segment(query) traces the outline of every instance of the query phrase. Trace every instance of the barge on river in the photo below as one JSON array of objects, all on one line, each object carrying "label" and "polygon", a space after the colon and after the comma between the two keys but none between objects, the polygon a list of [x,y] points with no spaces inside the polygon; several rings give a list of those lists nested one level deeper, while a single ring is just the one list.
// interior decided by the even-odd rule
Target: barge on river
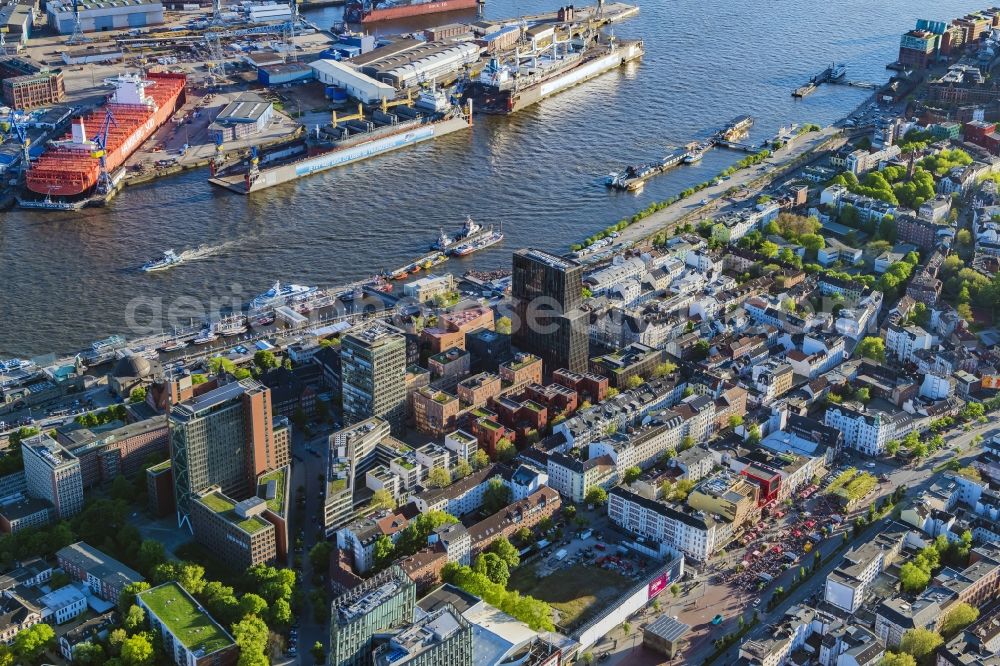
[{"label": "barge on river", "polygon": [[[390,113],[385,104],[367,117],[360,108],[358,113],[338,120],[335,113],[331,126],[325,129],[320,140],[300,140],[274,147],[263,155],[251,154],[249,158],[228,166],[213,166],[210,182],[239,193],[246,194],[296,180],[300,178],[403,148],[470,127],[472,123],[471,102],[465,109],[447,104],[444,111],[423,111],[418,107],[399,106]],[[440,91],[427,93],[441,95]]]}]

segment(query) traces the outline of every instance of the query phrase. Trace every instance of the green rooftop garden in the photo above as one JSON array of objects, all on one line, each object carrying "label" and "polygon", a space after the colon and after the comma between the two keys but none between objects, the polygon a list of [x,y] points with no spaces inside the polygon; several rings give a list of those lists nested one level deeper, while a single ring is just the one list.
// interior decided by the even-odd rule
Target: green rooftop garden
[{"label": "green rooftop garden", "polygon": [[525,401],[522,405],[532,411],[538,413],[542,411],[543,407],[539,404],[533,401]]},{"label": "green rooftop garden", "polygon": [[437,402],[441,404],[445,404],[449,402],[455,398],[443,392],[439,392],[432,398]]},{"label": "green rooftop garden", "polygon": [[171,468],[171,460],[167,458],[167,460],[147,468],[150,471],[157,472],[161,472]]},{"label": "green rooftop garden", "polygon": [[332,495],[339,492],[343,490],[347,487],[347,478],[335,478],[330,481],[328,485],[328,495]]},{"label": "green rooftop garden", "polygon": [[233,644],[233,640],[226,633],[208,614],[200,610],[196,602],[174,581],[143,592],[138,596],[142,601],[183,645],[190,650],[203,650],[205,654],[210,654]]},{"label": "green rooftop garden", "polygon": [[224,518],[246,532],[252,534],[266,528],[270,523],[258,517],[243,518],[238,515],[235,510],[235,503],[218,492],[214,492],[200,498],[202,503],[210,509],[220,515]]},{"label": "green rooftop garden", "polygon": [[500,425],[492,421],[483,418],[478,422],[480,426],[485,428],[491,431],[495,431],[499,429]]},{"label": "green rooftop garden", "polygon": [[529,354],[526,354],[522,360],[514,360],[510,361],[509,366],[514,370],[519,370],[529,365],[537,360],[537,357]]},{"label": "green rooftop garden", "polygon": [[273,499],[266,500],[269,508],[273,511],[280,514],[284,511],[284,502],[286,481],[285,478],[285,469],[281,468],[265,475],[260,480],[260,484],[265,486],[272,480],[276,482],[276,493]]},{"label": "green rooftop garden", "polygon": [[404,469],[409,470],[413,470],[416,465],[405,458],[400,457],[393,460],[393,462]]}]

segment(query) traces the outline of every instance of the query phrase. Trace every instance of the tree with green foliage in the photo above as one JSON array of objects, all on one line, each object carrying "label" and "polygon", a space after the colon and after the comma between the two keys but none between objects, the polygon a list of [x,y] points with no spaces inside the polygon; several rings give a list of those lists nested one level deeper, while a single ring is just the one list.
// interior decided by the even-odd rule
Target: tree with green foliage
[{"label": "tree with green foliage", "polygon": [[39,623],[17,633],[13,645],[15,654],[24,662],[33,663],[46,651],[55,645],[55,633],[50,625],[43,623]]},{"label": "tree with green foliage", "polygon": [[499,557],[512,569],[516,567],[520,564],[520,556],[518,551],[506,537],[502,536],[490,544],[486,551],[494,553]]},{"label": "tree with green foliage", "polygon": [[483,497],[483,510],[485,514],[492,515],[510,504],[512,500],[512,494],[510,488],[497,477],[493,477],[488,481]]},{"label": "tree with green foliage", "polygon": [[268,603],[260,596],[253,593],[246,593],[239,600],[239,610],[241,617],[253,615],[260,617],[264,617],[268,609]]},{"label": "tree with green foliage", "polygon": [[321,642],[317,641],[312,645],[311,652],[315,664],[319,665],[325,663],[325,651],[323,646]]},{"label": "tree with green foliage", "polygon": [[630,389],[637,388],[646,382],[641,375],[631,375],[626,381],[626,387]]},{"label": "tree with green foliage", "polygon": [[585,496],[585,503],[597,506],[599,505],[603,505],[607,502],[608,498],[607,492],[601,486],[592,486],[587,492]]},{"label": "tree with green foliage", "polygon": [[397,503],[391,492],[383,488],[374,491],[371,499],[369,503],[369,508],[374,511],[389,510],[393,510],[397,507]]},{"label": "tree with green foliage", "polygon": [[376,568],[380,570],[384,568],[393,561],[395,553],[395,545],[392,540],[388,535],[382,534],[376,540],[374,547],[374,560]]},{"label": "tree with green foliage", "polygon": [[933,660],[934,653],[943,643],[942,637],[935,632],[922,628],[916,628],[906,631],[902,636],[899,647],[900,651],[913,657],[919,664],[928,663]]},{"label": "tree with green foliage", "polygon": [[674,598],[678,597],[681,591],[681,589],[678,583],[674,582],[670,587],[670,591]]},{"label": "tree with green foliage", "polygon": [[200,594],[203,590],[206,584],[204,578],[205,570],[203,566],[192,563],[184,563],[179,569],[177,581],[185,590],[194,595]]},{"label": "tree with green foliage", "polygon": [[624,484],[625,483],[630,485],[641,476],[642,472],[641,468],[637,466],[633,466],[626,469],[623,475]]},{"label": "tree with green foliage", "polygon": [[552,609],[548,604],[529,596],[507,591],[504,587],[493,582],[483,574],[475,571],[470,567],[448,562],[442,571],[443,579],[480,598],[526,624],[535,631],[554,631],[554,626],[551,619]]},{"label": "tree with green foliage", "polygon": [[144,609],[137,605],[133,604],[128,610],[122,621],[122,626],[130,633],[135,633],[141,630],[145,626],[146,615]]},{"label": "tree with green foliage", "polygon": [[470,462],[473,470],[478,471],[487,467],[490,463],[489,457],[487,453],[481,449],[477,449],[470,458]]},{"label": "tree with green foliage", "polygon": [[138,567],[145,575],[149,576],[157,565],[164,563],[167,560],[164,546],[161,542],[151,539],[144,539],[139,546],[138,559]]},{"label": "tree with green foliage", "polygon": [[510,335],[512,330],[512,322],[509,317],[503,316],[496,320],[495,327],[496,332],[503,335]]},{"label": "tree with green foliage", "polygon": [[510,462],[517,454],[517,450],[513,443],[506,437],[503,437],[498,440],[495,448],[497,457],[501,462]]},{"label": "tree with green foliage", "polygon": [[260,350],[255,352],[253,360],[255,366],[264,371],[272,370],[278,367],[279,363],[273,352],[269,350]]},{"label": "tree with green foliage", "polygon": [[285,627],[291,624],[293,617],[291,606],[289,601],[283,598],[279,598],[270,605],[269,618],[272,626]]},{"label": "tree with green foliage", "polygon": [[[75,664],[83,664],[89,666],[101,666],[107,662],[107,657],[103,647],[100,643],[96,643],[89,641],[85,641],[74,646],[72,652],[72,662]],[[0,666],[4,664],[2,658],[0,658]]]},{"label": "tree with green foliage", "polygon": [[328,541],[319,541],[309,550],[309,558],[313,571],[325,574],[328,569],[331,555],[333,551],[333,547]]},{"label": "tree with green foliage", "polygon": [[122,663],[126,666],[152,666],[155,661],[155,654],[152,642],[148,635],[144,633],[138,633],[124,640],[121,646],[121,657]]},{"label": "tree with green foliage", "polygon": [[443,511],[435,510],[420,514],[415,519],[411,520],[407,528],[402,531],[396,542],[395,549],[397,557],[408,557],[427,545],[428,536],[438,527],[458,522],[457,518]]},{"label": "tree with green foliage", "polygon": [[451,470],[452,478],[455,482],[472,474],[473,470],[469,462],[463,459],[459,459],[455,466]]},{"label": "tree with green foliage", "polygon": [[924,590],[930,581],[931,577],[930,573],[913,562],[906,562],[900,568],[899,577],[902,589],[906,592],[914,594],[918,593]]},{"label": "tree with green foliage", "polygon": [[939,628],[940,634],[945,641],[949,640],[978,619],[980,613],[978,609],[965,602],[959,602],[950,608]]},{"label": "tree with green foliage", "polygon": [[429,470],[426,482],[429,487],[436,488],[444,488],[451,484],[451,475],[445,468],[436,467]]},{"label": "tree with green foliage", "polygon": [[483,574],[492,582],[505,587],[509,581],[510,573],[507,563],[496,554],[492,552],[485,552],[478,555],[473,565],[473,570],[477,573]]},{"label": "tree with green foliage", "polygon": [[658,378],[666,376],[671,374],[677,370],[677,365],[669,361],[658,364],[655,368],[652,374],[653,377]]},{"label": "tree with green foliage", "polygon": [[144,402],[146,398],[146,389],[142,387],[136,387],[130,392],[129,401],[132,404],[136,404]]},{"label": "tree with green foliage", "polygon": [[136,595],[151,588],[150,584],[144,581],[127,584],[122,590],[117,601],[117,606],[119,613],[123,614],[127,613],[130,608],[135,602]]},{"label": "tree with green foliage", "polygon": [[879,666],[916,666],[916,662],[910,654],[903,653],[886,652],[879,664]]},{"label": "tree with green foliage", "polygon": [[232,633],[235,640],[240,649],[240,654],[238,666],[267,666],[269,661],[266,655],[266,651],[268,640],[268,627],[260,618],[252,615],[244,618],[234,625]]},{"label": "tree with green foliage", "polygon": [[728,426],[733,429],[737,428],[744,423],[744,419],[742,415],[734,414],[729,417],[728,422]]},{"label": "tree with green foliage", "polygon": [[863,358],[867,358],[882,363],[884,362],[886,357],[885,350],[885,344],[883,339],[879,337],[871,337],[869,336],[862,339],[857,348],[858,354]]}]

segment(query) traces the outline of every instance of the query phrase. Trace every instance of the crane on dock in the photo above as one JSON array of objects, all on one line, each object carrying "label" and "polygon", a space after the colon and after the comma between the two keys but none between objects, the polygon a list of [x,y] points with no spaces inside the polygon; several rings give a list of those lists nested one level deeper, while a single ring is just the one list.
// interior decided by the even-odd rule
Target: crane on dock
[{"label": "crane on dock", "polygon": [[365,118],[363,110],[363,106],[360,102],[357,106],[358,110],[356,114],[343,115],[338,117],[337,111],[333,110],[331,113],[331,126],[336,127],[338,123],[353,120],[364,120]]},{"label": "crane on dock", "polygon": [[11,132],[16,136],[22,147],[22,172],[27,172],[31,166],[29,149],[31,141],[27,133],[27,125],[24,120],[24,116],[22,112],[11,110],[4,122],[4,127],[5,131]]},{"label": "crane on dock", "polygon": [[413,105],[412,97],[410,91],[407,91],[405,98],[388,102],[386,98],[381,98],[381,109],[383,113],[388,113],[388,109],[392,107],[403,106],[409,107]]},{"label": "crane on dock", "polygon": [[111,179],[106,166],[106,148],[108,135],[112,126],[117,128],[118,124],[112,112],[110,107],[107,107],[104,120],[100,130],[93,140],[97,148],[91,152],[91,157],[98,159],[100,170],[96,186],[98,194],[105,194],[111,190]]}]

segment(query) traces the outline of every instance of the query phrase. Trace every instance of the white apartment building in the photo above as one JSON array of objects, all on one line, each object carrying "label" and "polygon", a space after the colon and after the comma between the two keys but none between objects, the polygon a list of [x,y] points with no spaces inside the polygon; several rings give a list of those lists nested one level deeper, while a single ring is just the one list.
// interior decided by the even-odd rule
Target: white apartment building
[{"label": "white apartment building", "polygon": [[916,351],[930,349],[934,339],[932,335],[919,326],[900,326],[896,324],[890,324],[886,330],[885,344],[887,355],[901,362],[914,362]]},{"label": "white apartment building", "polygon": [[706,561],[715,550],[718,539],[718,529],[714,519],[704,513],[691,510],[687,507],[676,508],[645,498],[622,487],[617,487],[609,492],[608,511],[609,518],[618,525],[663,546],[667,550],[678,551],[697,561]]},{"label": "white apartment building", "polygon": [[903,437],[913,428],[913,417],[902,411],[891,414],[875,409],[870,410],[860,406],[856,407],[845,405],[831,405],[826,411],[824,424],[844,432],[844,444],[867,455],[876,456],[884,454],[887,441]]}]

